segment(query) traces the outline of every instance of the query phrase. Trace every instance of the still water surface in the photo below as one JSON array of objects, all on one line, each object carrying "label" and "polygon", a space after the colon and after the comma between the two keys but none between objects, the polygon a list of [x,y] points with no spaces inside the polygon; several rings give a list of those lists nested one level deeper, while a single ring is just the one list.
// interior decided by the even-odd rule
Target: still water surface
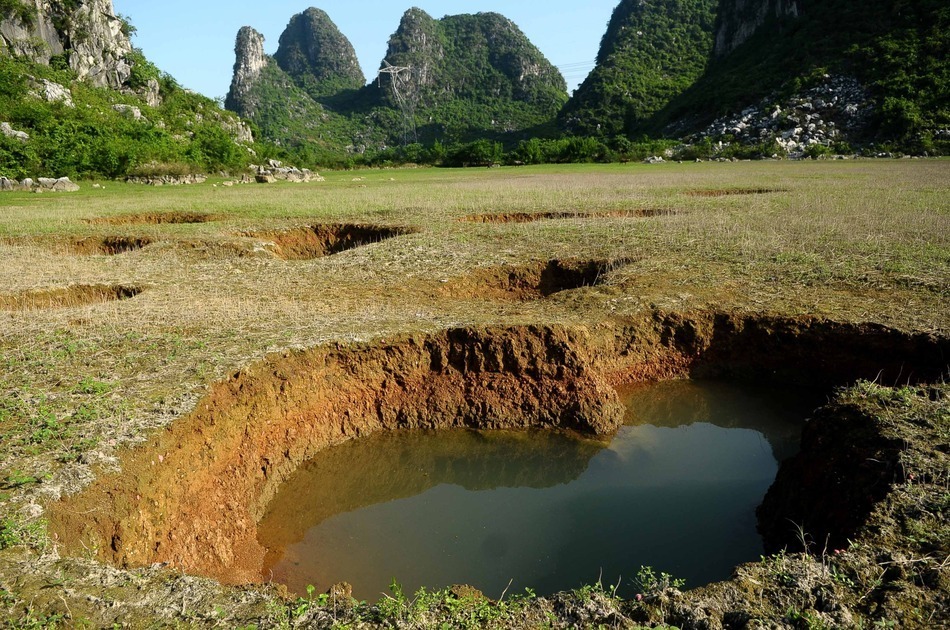
[{"label": "still water surface", "polygon": [[418,588],[470,584],[496,599],[512,580],[509,592],[519,592],[528,586],[545,595],[602,579],[605,584],[621,583],[621,595],[636,594],[633,576],[645,564],[687,580],[688,588],[728,577],[736,564],[757,559],[763,551],[753,513],[777,473],[778,461],[795,454],[802,421],[817,402],[814,397],[711,382],[681,381],[629,388],[623,393],[628,411],[626,425],[610,440],[598,441],[539,431],[513,432],[442,431],[393,433],[357,440],[321,453],[282,487],[259,526],[259,540],[270,550],[265,576],[303,594],[310,583],[321,593],[340,580],[353,584],[355,598],[377,600],[395,577],[409,593]]}]

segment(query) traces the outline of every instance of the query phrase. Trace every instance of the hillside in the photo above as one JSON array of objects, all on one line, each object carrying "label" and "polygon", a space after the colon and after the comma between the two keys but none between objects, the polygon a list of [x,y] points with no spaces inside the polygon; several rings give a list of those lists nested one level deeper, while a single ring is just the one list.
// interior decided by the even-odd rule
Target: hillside
[{"label": "hillside", "polygon": [[160,72],[129,41],[134,28],[127,20],[116,15],[111,0],[55,0],[35,4],[12,0],[0,0],[0,151],[0,176],[15,178],[45,176],[98,177],[118,178],[130,173],[235,170],[246,167],[251,155],[248,149],[254,140],[249,128],[235,116],[220,109],[214,101],[181,88],[173,78]]},{"label": "hillside", "polygon": [[630,133],[685,90],[702,74],[713,47],[713,30],[717,0],[623,0],[614,11],[601,44],[596,67],[578,89],[560,116],[562,126],[571,133],[609,137]]},{"label": "hillside", "polygon": [[715,34],[716,45],[706,72],[699,80],[638,131],[677,135],[702,127],[718,117],[736,113],[765,99],[775,102],[788,101],[820,85],[827,75],[854,80],[866,91],[870,114],[865,125],[851,133],[849,140],[857,143],[877,142],[914,152],[947,152],[950,148],[950,63],[950,5],[940,0],[869,0],[859,3],[842,0],[721,0]]}]

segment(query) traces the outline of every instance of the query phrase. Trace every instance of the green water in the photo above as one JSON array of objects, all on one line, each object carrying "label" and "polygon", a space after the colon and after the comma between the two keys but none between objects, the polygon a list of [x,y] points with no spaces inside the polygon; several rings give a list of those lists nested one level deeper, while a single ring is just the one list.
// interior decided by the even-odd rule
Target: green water
[{"label": "green water", "polygon": [[705,382],[685,381],[632,388],[623,393],[629,411],[626,424],[611,441],[595,441],[544,432],[478,432],[474,431],[410,432],[374,436],[329,449],[303,467],[281,489],[259,526],[259,539],[270,551],[264,576],[303,594],[310,583],[321,593],[339,580],[353,584],[356,598],[377,600],[395,577],[408,593],[422,586],[435,588],[468,583],[496,599],[511,582],[509,593],[529,587],[544,595],[601,580],[606,584],[621,584],[620,594],[636,594],[633,578],[643,564],[687,580],[687,588],[727,578],[737,563],[756,560],[763,551],[753,512],[775,477],[779,461],[795,453],[802,422],[816,402],[815,397]]}]

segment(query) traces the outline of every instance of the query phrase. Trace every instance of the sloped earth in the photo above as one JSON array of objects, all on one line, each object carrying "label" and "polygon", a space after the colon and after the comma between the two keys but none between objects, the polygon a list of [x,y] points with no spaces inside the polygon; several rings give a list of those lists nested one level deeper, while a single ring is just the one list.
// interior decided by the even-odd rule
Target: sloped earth
[{"label": "sloped earth", "polygon": [[[621,424],[622,412],[614,387],[624,383],[691,376],[773,381],[831,388],[860,378],[892,383],[939,382],[947,369],[950,340],[876,325],[706,311],[675,313],[655,311],[639,319],[606,320],[592,326],[526,326],[452,329],[441,333],[409,335],[370,344],[335,345],[272,355],[216,385],[192,413],[123,458],[121,473],[104,474],[85,491],[49,506],[50,530],[66,560],[50,558],[22,574],[39,585],[35,605],[108,624],[137,618],[185,620],[202,625],[261,622],[265,625],[330,626],[339,623],[417,627],[472,624],[520,627],[667,624],[688,628],[855,627],[859,622],[892,621],[904,627],[936,627],[947,622],[950,577],[946,485],[950,480],[950,387],[926,385],[886,388],[866,382],[843,392],[806,426],[802,454],[785,464],[759,511],[761,532],[776,555],[738,568],[733,580],[682,593],[661,577],[643,584],[641,598],[624,602],[599,585],[549,598],[517,597],[494,603],[472,588],[455,588],[424,599],[382,600],[377,606],[352,601],[344,584],[327,597],[282,604],[271,586],[231,588],[174,574],[208,575],[233,585],[260,581],[264,550],[257,541],[256,524],[275,489],[300,464],[325,447],[379,431],[413,427],[552,428],[603,436]],[[92,562],[91,557],[110,565],[142,568],[126,574]],[[71,575],[69,583],[54,583],[57,572]],[[812,555],[793,553],[803,542]],[[15,554],[1,560],[15,570]]]},{"label": "sloped earth", "polygon": [[72,285],[65,287],[28,290],[15,293],[0,293],[0,310],[13,311],[24,311],[73,307],[112,301],[130,299],[142,293],[143,289],[137,286],[94,284],[96,285]]}]

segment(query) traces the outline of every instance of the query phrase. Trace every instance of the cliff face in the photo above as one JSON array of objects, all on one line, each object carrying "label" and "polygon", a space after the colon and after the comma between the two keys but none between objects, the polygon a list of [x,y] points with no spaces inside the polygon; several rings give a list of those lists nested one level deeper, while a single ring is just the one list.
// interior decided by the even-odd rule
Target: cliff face
[{"label": "cliff face", "polygon": [[615,9],[601,44],[596,67],[580,87],[561,115],[561,125],[572,132],[605,136],[627,133],[689,87],[702,74],[712,50],[712,36],[718,0],[623,0]]},{"label": "cliff face", "polygon": [[258,81],[268,62],[264,52],[264,36],[251,27],[245,26],[240,29],[237,36],[235,46],[236,61],[234,67],[234,73],[230,89],[225,101],[225,108],[247,118],[254,118],[255,104],[252,95],[253,87]]},{"label": "cliff face", "polygon": [[802,11],[802,0],[721,0],[719,8],[715,35],[714,56],[721,57],[729,54],[747,40],[770,19],[795,18],[799,17]]},{"label": "cliff face", "polygon": [[357,90],[365,85],[365,78],[360,68],[353,45],[340,31],[324,11],[315,8],[311,8],[292,18],[279,40],[279,47],[274,57],[278,65],[315,99],[333,95],[343,90]]},{"label": "cliff face", "polygon": [[129,57],[133,50],[128,34],[128,27],[115,13],[111,0],[19,0],[20,6],[0,19],[0,51],[27,58],[47,66],[54,57],[65,58],[80,80],[85,80],[99,87],[122,88],[132,75],[132,66]]}]

